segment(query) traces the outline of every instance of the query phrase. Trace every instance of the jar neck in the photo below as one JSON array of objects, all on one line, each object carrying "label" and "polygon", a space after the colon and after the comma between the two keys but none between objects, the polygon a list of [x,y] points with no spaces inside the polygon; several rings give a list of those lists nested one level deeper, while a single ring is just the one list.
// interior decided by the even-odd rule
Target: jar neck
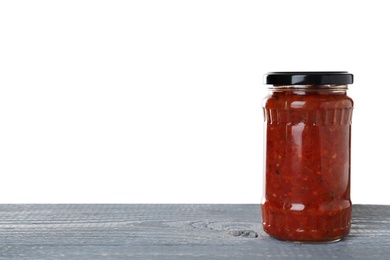
[{"label": "jar neck", "polygon": [[348,85],[337,85],[331,84],[333,85],[273,85],[268,88],[272,93],[277,92],[286,92],[296,94],[307,94],[311,93],[326,94],[346,94],[346,93],[348,89]]}]

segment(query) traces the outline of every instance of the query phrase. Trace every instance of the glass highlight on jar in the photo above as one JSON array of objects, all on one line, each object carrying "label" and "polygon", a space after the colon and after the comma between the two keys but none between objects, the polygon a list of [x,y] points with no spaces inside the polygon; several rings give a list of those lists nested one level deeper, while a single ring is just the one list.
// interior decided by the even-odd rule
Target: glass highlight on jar
[{"label": "glass highlight on jar", "polygon": [[353,105],[353,100],[347,96],[348,84],[353,84],[353,75],[346,72],[272,72],[265,75],[265,84],[269,84],[269,94],[264,100],[265,139],[264,182],[264,193],[262,203],[262,220],[264,231],[276,239],[298,242],[328,242],[337,241],[349,234],[351,223],[352,203],[350,197],[351,124]]}]

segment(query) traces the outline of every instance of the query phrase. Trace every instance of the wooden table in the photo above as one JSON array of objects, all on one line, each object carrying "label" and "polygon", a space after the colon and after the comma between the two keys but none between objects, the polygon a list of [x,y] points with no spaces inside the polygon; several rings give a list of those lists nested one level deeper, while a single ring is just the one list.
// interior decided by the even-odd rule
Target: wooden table
[{"label": "wooden table", "polygon": [[186,259],[190,258],[213,259],[390,259],[390,206],[368,205],[354,205],[352,230],[349,236],[340,242],[329,244],[298,244],[279,241],[271,238],[263,232],[260,222],[260,205],[180,204],[173,205],[159,204],[155,205],[143,204],[90,204],[86,205],[80,204],[29,204],[25,205],[13,204],[11,205],[0,205],[0,259]]}]

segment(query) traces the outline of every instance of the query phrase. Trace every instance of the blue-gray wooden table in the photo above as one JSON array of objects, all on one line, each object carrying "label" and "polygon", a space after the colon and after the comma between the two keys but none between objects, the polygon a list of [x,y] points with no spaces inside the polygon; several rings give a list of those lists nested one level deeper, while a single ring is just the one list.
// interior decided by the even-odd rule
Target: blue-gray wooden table
[{"label": "blue-gray wooden table", "polygon": [[327,244],[299,244],[280,241],[271,238],[263,232],[260,220],[260,205],[210,204],[104,204],[2,204],[0,208],[0,259],[189,259],[193,258],[208,259],[390,259],[390,206],[372,205],[354,205],[352,227],[350,235],[340,242]]}]

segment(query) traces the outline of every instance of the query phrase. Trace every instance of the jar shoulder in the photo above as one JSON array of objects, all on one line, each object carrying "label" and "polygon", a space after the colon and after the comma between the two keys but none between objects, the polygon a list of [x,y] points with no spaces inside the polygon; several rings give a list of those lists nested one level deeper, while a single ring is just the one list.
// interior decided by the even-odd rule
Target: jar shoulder
[{"label": "jar shoulder", "polygon": [[345,94],[313,94],[301,95],[291,94],[277,93],[273,93],[266,96],[263,101],[263,107],[267,109],[281,109],[285,110],[294,109],[310,110],[325,109],[340,109],[353,108],[354,103],[352,98]]}]

